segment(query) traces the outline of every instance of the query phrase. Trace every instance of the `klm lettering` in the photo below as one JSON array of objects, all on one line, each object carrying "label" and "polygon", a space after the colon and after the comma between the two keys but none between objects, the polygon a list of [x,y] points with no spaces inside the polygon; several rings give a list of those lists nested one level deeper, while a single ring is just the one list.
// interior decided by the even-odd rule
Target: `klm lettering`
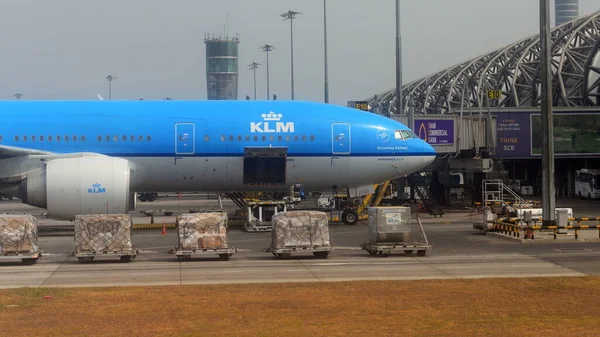
[{"label": "klm lettering", "polygon": [[294,122],[276,122],[274,126],[268,122],[251,122],[251,133],[295,133],[294,126]]},{"label": "klm lettering", "polygon": [[88,194],[102,194],[106,193],[106,189],[102,187],[101,188],[101,184],[93,184],[93,186],[92,188],[88,188]]}]

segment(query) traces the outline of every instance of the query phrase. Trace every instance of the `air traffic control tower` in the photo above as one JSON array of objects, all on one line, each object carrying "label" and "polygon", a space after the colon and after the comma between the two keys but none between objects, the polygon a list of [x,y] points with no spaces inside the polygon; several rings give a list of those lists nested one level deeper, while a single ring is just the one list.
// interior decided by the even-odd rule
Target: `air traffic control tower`
[{"label": "air traffic control tower", "polygon": [[555,0],[555,17],[556,27],[570,21],[577,19],[579,16],[579,0]]},{"label": "air traffic control tower", "polygon": [[207,96],[208,100],[238,100],[238,51],[239,37],[226,37],[224,38],[205,35],[206,55]]}]

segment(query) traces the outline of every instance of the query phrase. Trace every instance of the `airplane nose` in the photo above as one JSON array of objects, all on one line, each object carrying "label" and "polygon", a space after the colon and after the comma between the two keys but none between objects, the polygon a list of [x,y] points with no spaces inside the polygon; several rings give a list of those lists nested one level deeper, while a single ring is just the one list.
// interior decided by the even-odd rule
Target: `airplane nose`
[{"label": "airplane nose", "polygon": [[424,141],[422,141],[423,162],[424,166],[424,167],[428,166],[433,163],[436,157],[436,152],[435,150],[431,145]]}]

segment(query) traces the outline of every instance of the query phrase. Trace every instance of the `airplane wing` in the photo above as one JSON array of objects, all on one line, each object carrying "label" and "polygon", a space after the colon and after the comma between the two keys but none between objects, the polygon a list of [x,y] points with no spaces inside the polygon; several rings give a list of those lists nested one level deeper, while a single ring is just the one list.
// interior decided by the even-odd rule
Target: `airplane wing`
[{"label": "airplane wing", "polygon": [[6,146],[0,145],[0,159],[5,159],[9,158],[25,156],[30,155],[44,155],[53,154],[52,152],[42,151],[40,150],[20,148],[18,147]]}]

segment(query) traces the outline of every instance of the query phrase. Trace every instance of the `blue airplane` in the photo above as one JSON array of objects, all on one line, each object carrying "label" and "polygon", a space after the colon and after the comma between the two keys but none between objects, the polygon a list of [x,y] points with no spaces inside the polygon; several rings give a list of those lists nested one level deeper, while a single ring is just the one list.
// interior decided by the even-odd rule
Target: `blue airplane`
[{"label": "blue airplane", "polygon": [[47,209],[49,218],[72,219],[78,214],[126,213],[135,206],[135,193],[179,191],[213,191],[217,192],[250,191],[289,191],[291,185],[300,183],[307,192],[368,186],[404,176],[428,166],[436,156],[434,149],[401,123],[375,114],[340,106],[298,101],[172,101],[0,101],[2,120],[0,126],[0,195],[20,198],[24,203]]}]

